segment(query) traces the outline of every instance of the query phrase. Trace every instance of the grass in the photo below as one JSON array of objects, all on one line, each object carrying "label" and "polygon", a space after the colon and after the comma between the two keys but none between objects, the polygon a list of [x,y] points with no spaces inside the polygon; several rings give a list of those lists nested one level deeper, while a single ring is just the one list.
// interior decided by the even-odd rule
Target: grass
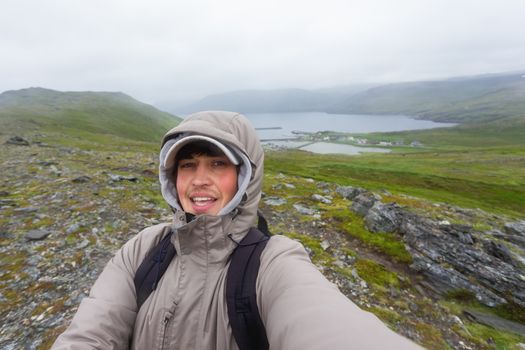
[{"label": "grass", "polygon": [[358,259],[355,264],[356,270],[360,277],[370,284],[381,287],[389,287],[400,288],[400,282],[397,274],[388,270],[382,265],[372,260],[366,259]]},{"label": "grass", "polygon": [[435,201],[448,203],[469,208],[480,208],[490,211],[517,217],[525,215],[525,148],[509,148],[505,149],[457,151],[423,152],[414,153],[372,154],[356,156],[328,155],[317,155],[299,151],[286,151],[268,152],[265,165],[269,172],[282,172],[288,175],[309,177],[322,181],[333,182],[343,185],[361,186],[373,190],[387,189],[395,193],[402,193]]}]

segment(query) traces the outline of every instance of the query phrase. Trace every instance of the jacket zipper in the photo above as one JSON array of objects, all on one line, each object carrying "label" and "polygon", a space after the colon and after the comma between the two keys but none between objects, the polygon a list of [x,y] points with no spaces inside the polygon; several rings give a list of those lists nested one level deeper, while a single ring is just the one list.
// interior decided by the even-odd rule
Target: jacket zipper
[{"label": "jacket zipper", "polygon": [[166,315],[163,320],[162,323],[163,330],[162,335],[161,348],[159,349],[163,350],[164,348],[166,336],[167,328],[169,323],[171,319],[171,315]]}]

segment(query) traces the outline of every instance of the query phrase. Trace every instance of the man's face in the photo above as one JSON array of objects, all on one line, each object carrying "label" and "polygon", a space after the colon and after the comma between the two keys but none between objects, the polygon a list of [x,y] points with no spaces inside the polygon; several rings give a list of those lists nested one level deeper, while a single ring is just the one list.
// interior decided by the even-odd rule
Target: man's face
[{"label": "man's face", "polygon": [[193,155],[188,159],[182,159],[178,161],[177,170],[176,187],[180,203],[185,212],[197,215],[201,214],[216,215],[234,196],[237,191],[237,167],[224,155],[215,156],[201,155]]}]

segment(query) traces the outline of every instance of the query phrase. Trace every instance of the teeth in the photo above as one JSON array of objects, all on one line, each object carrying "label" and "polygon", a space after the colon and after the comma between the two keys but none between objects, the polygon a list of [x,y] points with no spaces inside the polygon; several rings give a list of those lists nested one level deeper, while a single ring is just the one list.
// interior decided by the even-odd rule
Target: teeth
[{"label": "teeth", "polygon": [[210,197],[194,197],[193,196],[192,201],[197,202],[211,201],[214,199]]}]

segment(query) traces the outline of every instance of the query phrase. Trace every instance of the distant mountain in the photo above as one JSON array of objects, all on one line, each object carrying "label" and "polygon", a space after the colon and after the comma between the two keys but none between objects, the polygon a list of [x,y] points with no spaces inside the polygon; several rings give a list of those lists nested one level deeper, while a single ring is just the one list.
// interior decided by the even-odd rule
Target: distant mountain
[{"label": "distant mountain", "polygon": [[270,112],[307,112],[316,111],[346,114],[403,114],[437,121],[466,123],[490,121],[515,116],[525,115],[525,72],[494,74],[454,78],[445,80],[398,83],[383,85],[358,85],[315,90],[295,89],[267,90],[243,90],[208,96],[179,110],[186,112],[191,111],[217,109],[259,113]]},{"label": "distant mountain", "polygon": [[115,135],[136,140],[147,141],[158,140],[164,132],[178,123],[181,119],[138,101],[129,96],[119,92],[63,92],[41,88],[29,88],[20,90],[6,91],[0,95],[0,125],[4,131],[14,127],[19,128],[39,129],[58,131],[65,129],[75,129],[89,132]]},{"label": "distant mountain", "polygon": [[314,90],[296,89],[252,90],[243,90],[211,95],[193,103],[177,109],[186,112],[193,112],[201,110],[229,110],[244,113],[298,112],[319,111],[324,111],[335,103],[339,102],[342,98],[366,89],[372,85],[353,85]]},{"label": "distant mountain", "polygon": [[401,114],[417,116],[437,121],[458,122],[481,122],[516,116],[525,115],[525,73],[509,73],[503,74],[485,75],[436,81],[402,83],[379,86],[353,95],[328,109],[327,112],[338,113],[391,114]]}]

